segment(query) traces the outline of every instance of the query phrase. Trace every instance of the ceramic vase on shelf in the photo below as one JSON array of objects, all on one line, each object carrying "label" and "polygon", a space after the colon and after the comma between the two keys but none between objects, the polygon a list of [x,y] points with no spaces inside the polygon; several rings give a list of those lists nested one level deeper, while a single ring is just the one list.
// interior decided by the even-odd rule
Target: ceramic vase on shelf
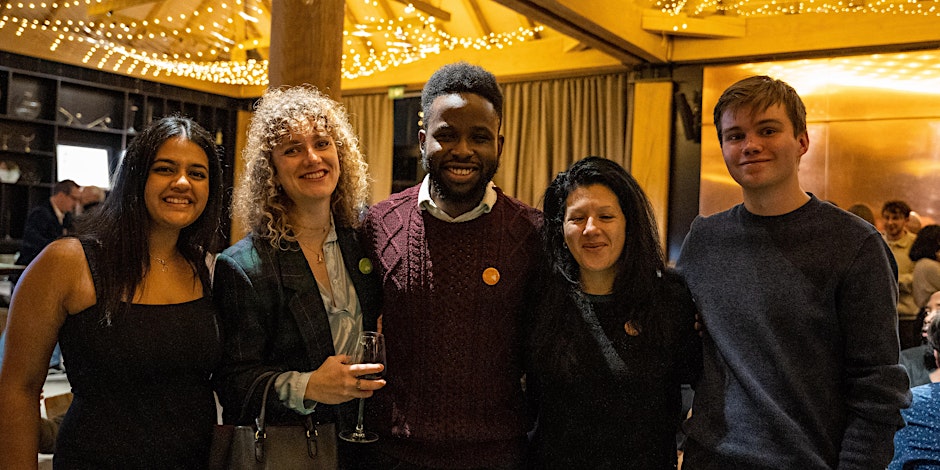
[{"label": "ceramic vase on shelf", "polygon": [[24,91],[15,104],[13,111],[17,117],[28,119],[35,119],[40,116],[41,108],[41,103],[35,99],[31,91]]}]

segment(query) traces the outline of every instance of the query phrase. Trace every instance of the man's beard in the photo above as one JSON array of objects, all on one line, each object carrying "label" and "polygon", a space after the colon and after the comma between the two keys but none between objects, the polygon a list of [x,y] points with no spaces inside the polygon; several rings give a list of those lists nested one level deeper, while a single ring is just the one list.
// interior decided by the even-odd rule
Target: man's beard
[{"label": "man's beard", "polygon": [[425,169],[428,173],[431,185],[432,193],[437,195],[442,200],[457,203],[478,203],[482,200],[486,187],[495,175],[498,165],[479,179],[477,183],[470,191],[460,192],[454,190],[444,181],[439,177],[439,172],[430,171],[430,163],[425,158],[423,162]]}]

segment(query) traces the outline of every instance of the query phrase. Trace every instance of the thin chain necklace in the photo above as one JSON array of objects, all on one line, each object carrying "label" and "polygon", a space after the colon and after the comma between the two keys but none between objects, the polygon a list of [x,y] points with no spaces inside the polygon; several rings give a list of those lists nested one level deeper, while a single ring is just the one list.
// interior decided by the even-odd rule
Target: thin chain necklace
[{"label": "thin chain necklace", "polygon": [[[316,263],[321,265],[324,261],[323,250],[322,246],[316,253]],[[313,248],[311,246],[298,238],[297,240],[302,249],[306,247],[309,251]]]},{"label": "thin chain necklace", "polygon": [[298,224],[290,224],[296,228],[301,229],[306,232],[313,234],[320,233],[326,233],[331,226],[329,224],[323,227],[311,227]]},{"label": "thin chain necklace", "polygon": [[[302,234],[309,236],[313,236],[327,233],[333,224],[329,222],[326,226],[318,227],[313,227],[302,225],[297,223],[293,223],[292,226],[297,229],[300,229]],[[322,244],[316,251],[316,264],[322,264],[324,261],[324,254]],[[306,247],[309,251],[311,245],[301,240],[301,237],[295,235],[295,237],[302,248]]]}]

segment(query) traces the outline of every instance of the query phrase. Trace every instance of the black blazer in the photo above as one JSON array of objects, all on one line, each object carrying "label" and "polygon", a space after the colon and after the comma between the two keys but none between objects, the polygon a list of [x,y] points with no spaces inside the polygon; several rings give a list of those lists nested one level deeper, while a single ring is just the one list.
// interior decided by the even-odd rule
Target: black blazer
[{"label": "black blazer", "polygon": [[[50,199],[35,206],[28,212],[23,231],[22,242],[16,264],[27,265],[31,263],[45,247],[53,241],[65,235],[70,227],[71,213],[67,212],[64,221],[60,224]],[[18,279],[19,274],[11,276],[11,281],[15,283]]]},{"label": "black blazer", "polygon": [[[266,239],[248,236],[218,255],[215,269],[213,296],[219,308],[224,348],[223,362],[213,381],[223,407],[223,421],[227,423],[250,424],[260,408],[263,385],[252,392],[248,415],[239,420],[242,404],[254,380],[264,371],[310,371],[316,369],[330,356],[335,355],[328,317],[314,277],[302,252],[296,243],[288,250],[274,249]],[[346,268],[355,287],[363,314],[364,330],[375,330],[380,304],[380,289],[370,263],[360,262],[365,256],[354,229],[336,227],[338,240]],[[318,404],[314,417],[319,423],[336,422],[338,429],[352,428],[355,422],[356,404],[354,400],[340,405]],[[274,424],[300,423],[303,416],[285,407],[272,392],[267,405],[268,421]]]}]

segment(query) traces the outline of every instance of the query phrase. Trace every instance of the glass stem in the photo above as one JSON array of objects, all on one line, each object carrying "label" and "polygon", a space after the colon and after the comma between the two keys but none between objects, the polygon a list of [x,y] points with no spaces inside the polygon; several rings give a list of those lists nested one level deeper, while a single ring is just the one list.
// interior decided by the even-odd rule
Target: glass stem
[{"label": "glass stem", "polygon": [[356,434],[363,434],[363,426],[364,404],[364,399],[360,397],[359,401],[358,416],[358,420],[356,428]]}]

